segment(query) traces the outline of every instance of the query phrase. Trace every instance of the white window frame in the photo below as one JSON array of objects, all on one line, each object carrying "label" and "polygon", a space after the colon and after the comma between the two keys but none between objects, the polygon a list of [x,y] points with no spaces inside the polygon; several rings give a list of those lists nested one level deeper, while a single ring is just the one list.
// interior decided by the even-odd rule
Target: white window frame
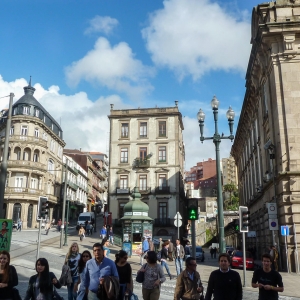
[{"label": "white window frame", "polygon": [[120,161],[122,163],[128,163],[128,147],[123,147],[125,148],[121,148],[121,152],[120,156],[121,154]]},{"label": "white window frame", "polygon": [[24,106],[23,109],[23,114],[25,115],[29,115],[30,113],[30,107],[26,106]]},{"label": "white window frame", "polygon": [[23,136],[27,136],[28,134],[28,126],[24,125],[22,125],[21,128],[21,135]]}]

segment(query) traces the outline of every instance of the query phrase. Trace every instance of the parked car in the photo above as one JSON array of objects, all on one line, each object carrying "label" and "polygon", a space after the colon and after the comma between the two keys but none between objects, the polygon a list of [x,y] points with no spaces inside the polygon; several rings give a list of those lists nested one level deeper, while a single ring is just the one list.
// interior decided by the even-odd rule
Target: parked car
[{"label": "parked car", "polygon": [[[232,254],[231,263],[231,267],[234,268],[243,268],[243,252],[241,251],[234,251]],[[246,252],[246,269],[254,269],[254,260],[251,253],[247,251]]]},{"label": "parked car", "polygon": [[199,261],[204,262],[205,258],[204,252],[201,246],[196,246],[196,260],[201,260]]}]

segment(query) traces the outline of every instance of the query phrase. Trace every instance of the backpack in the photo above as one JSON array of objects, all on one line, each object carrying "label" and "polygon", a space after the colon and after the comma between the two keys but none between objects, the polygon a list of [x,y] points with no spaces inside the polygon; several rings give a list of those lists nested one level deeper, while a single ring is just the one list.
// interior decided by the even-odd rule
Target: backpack
[{"label": "backpack", "polygon": [[185,255],[190,255],[191,254],[190,251],[190,247],[189,246],[185,246]]},{"label": "backpack", "polygon": [[62,271],[61,276],[59,280],[59,281],[62,286],[67,286],[68,284],[68,286],[72,284],[72,278],[70,269],[68,265],[64,264],[62,268]]},{"label": "backpack", "polygon": [[162,255],[160,250],[157,254],[157,261],[161,262],[159,261],[161,261],[161,257]]}]

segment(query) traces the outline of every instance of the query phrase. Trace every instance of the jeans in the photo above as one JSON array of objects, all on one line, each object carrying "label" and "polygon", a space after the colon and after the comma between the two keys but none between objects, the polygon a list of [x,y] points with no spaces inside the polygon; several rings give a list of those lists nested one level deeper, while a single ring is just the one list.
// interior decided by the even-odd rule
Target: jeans
[{"label": "jeans", "polygon": [[177,275],[178,275],[182,272],[183,268],[183,259],[179,257],[176,257],[175,259],[175,263]]},{"label": "jeans", "polygon": [[88,300],[99,300],[96,293],[93,292],[89,290],[88,293],[88,297],[87,295]]},{"label": "jeans", "polygon": [[72,284],[66,288],[68,288],[68,300],[76,300],[77,296],[77,292],[74,292],[74,288],[75,282],[76,284],[79,280],[79,276],[74,276],[76,277],[72,277]]},{"label": "jeans", "polygon": [[164,266],[169,276],[171,277],[171,273],[170,272],[169,267],[166,261],[161,261],[161,265],[163,269]]}]

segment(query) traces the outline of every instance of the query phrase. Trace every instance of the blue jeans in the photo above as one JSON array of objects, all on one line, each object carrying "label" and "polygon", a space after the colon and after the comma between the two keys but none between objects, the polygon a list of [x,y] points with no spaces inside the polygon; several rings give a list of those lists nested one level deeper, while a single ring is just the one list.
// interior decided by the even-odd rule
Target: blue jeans
[{"label": "blue jeans", "polygon": [[76,300],[77,296],[77,292],[74,292],[74,288],[75,282],[76,284],[79,280],[79,276],[74,276],[76,277],[72,277],[72,283],[71,285],[67,287],[68,291],[68,300]]},{"label": "blue jeans", "polygon": [[175,263],[177,275],[179,275],[183,270],[183,259],[179,257],[175,258]]},{"label": "blue jeans", "polygon": [[166,261],[161,261],[161,265],[163,269],[164,266],[169,276],[171,277],[171,273],[170,272],[169,267]]}]

